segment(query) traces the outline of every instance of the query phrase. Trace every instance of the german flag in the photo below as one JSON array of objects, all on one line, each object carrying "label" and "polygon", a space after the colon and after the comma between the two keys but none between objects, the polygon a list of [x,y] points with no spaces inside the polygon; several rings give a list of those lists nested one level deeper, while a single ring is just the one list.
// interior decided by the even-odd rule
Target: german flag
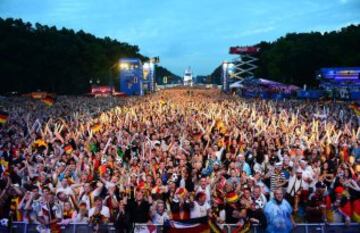
[{"label": "german flag", "polygon": [[69,144],[65,146],[64,149],[66,154],[71,154],[73,151],[73,147]]},{"label": "german flag", "polygon": [[11,199],[10,204],[10,210],[12,211],[13,215],[13,221],[21,221],[22,217],[21,213],[18,209],[20,201],[20,198],[19,197],[15,197]]},{"label": "german flag", "polygon": [[98,133],[96,132],[100,131],[101,127],[100,123],[98,123],[94,124],[91,128],[91,129],[93,132],[94,133]]},{"label": "german flag", "polygon": [[218,119],[217,119],[215,124],[215,128],[221,132],[221,133],[225,134],[227,131],[227,129],[224,122],[222,120]]},{"label": "german flag", "polygon": [[180,198],[184,198],[187,193],[188,193],[186,189],[187,188],[181,187],[177,189],[175,194],[177,194]]},{"label": "german flag", "polygon": [[218,225],[215,218],[209,218],[208,223],[208,224],[210,228],[210,232],[215,233],[223,233],[223,232]]},{"label": "german flag", "polygon": [[62,231],[59,224],[57,223],[51,223],[50,226],[50,232],[53,233],[61,233]]},{"label": "german flag", "polygon": [[49,96],[46,97],[41,100],[41,101],[47,105],[49,107],[53,106],[53,105],[55,101],[53,97]]},{"label": "german flag", "polygon": [[353,201],[352,206],[353,210],[353,214],[352,219],[354,222],[360,223],[360,199],[356,199],[358,200]]},{"label": "german flag", "polygon": [[352,109],[357,116],[360,116],[360,105],[356,103],[353,103],[349,105],[349,108]]},{"label": "german flag", "polygon": [[4,159],[6,158],[2,157],[0,159],[0,175],[4,173],[8,173],[9,171],[9,162]]},{"label": "german flag", "polygon": [[138,189],[140,190],[144,190],[146,187],[146,185],[144,181],[140,181],[137,186]]},{"label": "german flag", "polygon": [[5,124],[7,122],[9,115],[8,113],[1,111],[0,112],[0,124]]},{"label": "german flag", "polygon": [[239,200],[239,196],[234,192],[231,192],[227,194],[226,197],[226,202],[229,203],[233,203]]},{"label": "german flag", "polygon": [[106,164],[102,164],[104,165],[99,166],[99,172],[100,176],[102,176],[106,173],[107,169],[107,168]]}]

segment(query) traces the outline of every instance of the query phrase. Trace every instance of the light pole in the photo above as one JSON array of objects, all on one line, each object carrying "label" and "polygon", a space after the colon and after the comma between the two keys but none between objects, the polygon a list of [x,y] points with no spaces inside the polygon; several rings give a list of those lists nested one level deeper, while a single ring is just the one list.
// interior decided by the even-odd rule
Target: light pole
[{"label": "light pole", "polygon": [[90,91],[91,95],[92,93],[93,89],[92,91],[93,85],[93,81],[91,78],[89,81]]},{"label": "light pole", "polygon": [[225,93],[228,92],[229,87],[228,84],[228,71],[227,73],[228,66],[228,62],[226,61],[224,61],[222,65],[222,88]]}]

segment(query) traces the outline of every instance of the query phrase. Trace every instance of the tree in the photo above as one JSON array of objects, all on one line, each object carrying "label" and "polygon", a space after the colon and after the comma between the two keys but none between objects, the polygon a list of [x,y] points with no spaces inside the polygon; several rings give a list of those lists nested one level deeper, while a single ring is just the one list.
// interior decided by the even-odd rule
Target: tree
[{"label": "tree", "polygon": [[[266,42],[261,42],[255,46],[260,47],[260,52],[256,55],[259,59],[257,62],[258,68],[255,72],[255,77],[267,78],[273,80],[297,85],[301,86],[306,83],[309,86],[317,86],[318,82],[315,78],[316,71],[323,67],[352,66],[360,66],[360,52],[360,25],[351,25],[338,31],[327,32],[323,34],[318,32],[302,33],[290,33],[270,43]],[[221,66],[218,66],[211,75],[213,82],[219,84],[221,81]]]},{"label": "tree", "polygon": [[118,76],[118,70],[112,68],[120,58],[128,57],[139,58],[144,61],[146,57],[140,54],[138,46],[110,39],[109,37],[102,38],[98,38],[81,30],[77,32],[71,29],[51,27],[37,23],[34,26],[29,23],[25,23],[20,19],[14,19],[10,18],[4,19],[0,18],[0,62],[0,67],[1,77],[0,93],[6,93],[12,91],[16,91],[21,93],[39,90],[54,92],[61,94],[81,94],[89,91],[90,87],[89,81],[99,79],[101,84],[108,85],[113,80],[115,84]]}]

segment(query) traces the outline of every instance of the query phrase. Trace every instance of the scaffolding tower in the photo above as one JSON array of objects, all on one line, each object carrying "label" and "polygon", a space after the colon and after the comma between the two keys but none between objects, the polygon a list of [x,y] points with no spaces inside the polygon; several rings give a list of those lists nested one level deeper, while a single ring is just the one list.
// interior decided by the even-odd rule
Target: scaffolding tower
[{"label": "scaffolding tower", "polygon": [[223,63],[222,78],[223,88],[222,88],[224,92],[228,92],[230,84],[230,79],[242,80],[247,77],[255,76],[253,72],[258,66],[254,63],[259,59],[254,56],[258,53],[259,47],[249,46],[243,47],[237,46],[235,47],[230,47],[229,53],[233,55],[239,56],[232,61],[233,62],[228,62],[224,61]]}]

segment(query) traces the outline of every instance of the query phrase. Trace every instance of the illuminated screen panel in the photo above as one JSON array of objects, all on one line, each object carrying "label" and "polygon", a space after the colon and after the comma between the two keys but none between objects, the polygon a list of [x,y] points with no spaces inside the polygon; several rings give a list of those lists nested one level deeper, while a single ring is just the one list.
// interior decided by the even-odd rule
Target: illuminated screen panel
[{"label": "illuminated screen panel", "polygon": [[360,67],[339,67],[337,68],[322,68],[320,71],[322,77],[326,79],[339,80],[337,81],[348,80],[359,80],[360,78]]},{"label": "illuminated screen panel", "polygon": [[120,91],[130,96],[133,95],[141,95],[142,93],[143,71],[143,67],[141,62],[140,59],[134,58],[123,58],[125,59],[120,59],[120,78],[119,82],[120,86]]}]

